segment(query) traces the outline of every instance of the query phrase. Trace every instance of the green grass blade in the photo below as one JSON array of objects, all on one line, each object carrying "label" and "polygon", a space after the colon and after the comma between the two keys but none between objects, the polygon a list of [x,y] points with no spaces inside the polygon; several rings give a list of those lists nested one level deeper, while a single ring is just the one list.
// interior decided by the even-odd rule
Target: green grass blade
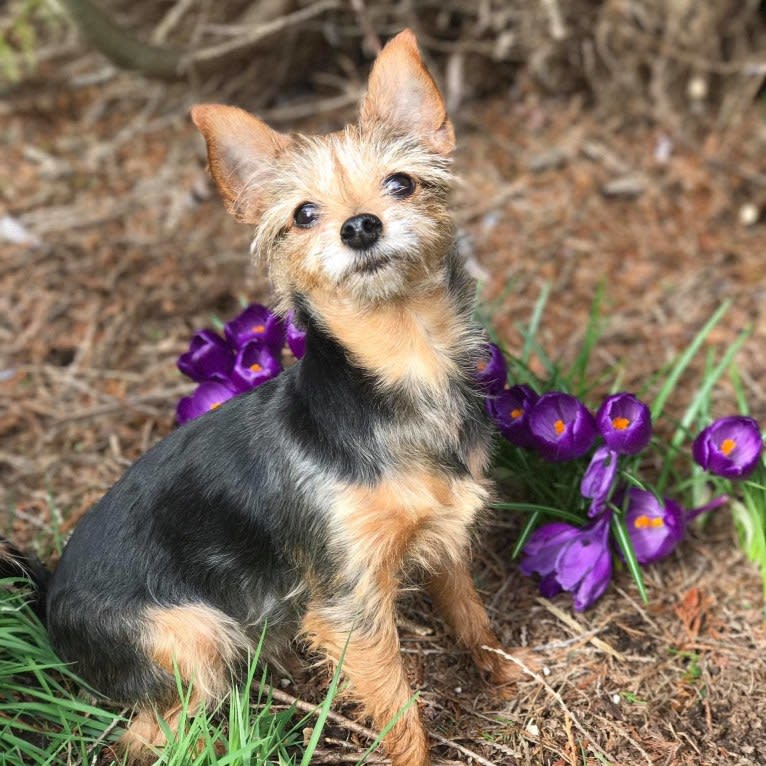
[{"label": "green grass blade", "polygon": [[612,515],[612,530],[624,557],[626,565],[636,584],[643,603],[648,603],[648,596],[642,574],[641,567],[637,560],[624,518],[619,518],[617,514]]},{"label": "green grass blade", "polygon": [[651,408],[652,419],[656,420],[662,415],[666,402],[674,391],[681,376],[699,350],[701,346],[714,327],[718,324],[728,309],[731,302],[727,300],[718,308],[700,330],[687,348],[680,354],[671,368],[663,385],[655,398]]},{"label": "green grass blade", "polygon": [[601,313],[604,291],[604,283],[602,279],[597,288],[596,293],[590,307],[589,316],[581,347],[568,373],[565,377],[571,382],[573,390],[578,397],[582,397],[588,389],[588,383],[586,379],[587,372],[592,352],[601,334]]},{"label": "green grass blade", "polygon": [[511,556],[512,560],[518,558],[532,533],[537,526],[542,516],[542,512],[538,511],[534,511],[527,519],[521,533],[516,541],[512,550]]},{"label": "green grass blade", "polygon": [[547,303],[551,288],[550,283],[544,283],[540,293],[535,303],[529,323],[523,332],[524,341],[520,357],[521,361],[526,365],[528,364],[533,347],[533,341],[535,340],[544,309]]},{"label": "green grass blade", "polygon": [[751,329],[743,330],[726,351],[718,363],[706,376],[691,402],[687,407],[670,441],[668,454],[664,458],[662,471],[656,485],[658,495],[664,494],[670,472],[673,466],[673,458],[679,450],[680,446],[689,433],[692,424],[700,411],[707,406],[712,389],[727,370],[731,368],[734,357],[750,335]]},{"label": "green grass blade", "polygon": [[304,752],[301,762],[301,766],[309,766],[312,757],[315,751],[331,708],[332,703],[336,695],[341,676],[343,660],[353,631],[353,627],[347,639],[340,657],[325,699],[320,707],[318,717],[311,736]]},{"label": "green grass blade", "polygon": [[493,509],[504,510],[519,511],[529,513],[539,513],[546,516],[551,516],[573,524],[579,527],[585,523],[586,519],[571,512],[550,506],[528,503],[514,502],[510,503],[504,502],[490,504]]}]

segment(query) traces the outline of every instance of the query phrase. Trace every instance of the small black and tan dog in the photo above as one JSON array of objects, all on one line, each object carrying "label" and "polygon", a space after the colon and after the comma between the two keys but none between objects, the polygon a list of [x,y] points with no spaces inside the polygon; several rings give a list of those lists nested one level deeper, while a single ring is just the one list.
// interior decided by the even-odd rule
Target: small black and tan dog
[{"label": "small black and tan dog", "polygon": [[[179,428],[137,461],[77,527],[48,586],[38,570],[40,604],[55,648],[93,687],[112,699],[138,706],[122,742],[132,762],[143,762],[165,740],[155,712],[175,728],[180,709],[173,669],[192,684],[194,704],[202,706],[221,699],[265,626],[272,657],[301,635],[332,661],[345,650],[343,670],[366,713],[381,728],[407,706],[411,691],[400,656],[394,609],[400,582],[413,570],[422,569],[430,597],[491,681],[503,685],[515,679],[514,666],[484,647],[499,647],[471,579],[468,563],[472,524],[489,497],[485,473],[490,433],[473,377],[483,349],[482,334],[473,319],[474,286],[456,252],[447,203],[454,136],[441,95],[421,60],[413,33],[405,30],[390,42],[375,61],[358,123],[326,136],[282,135],[239,108],[217,105],[195,106],[191,116],[207,141],[210,169],[230,213],[256,228],[253,251],[265,257],[282,309],[293,308],[307,332],[306,357],[274,380]],[[408,706],[385,740],[395,766],[426,766],[431,760],[417,705]],[[17,552],[5,542],[6,567]]]}]

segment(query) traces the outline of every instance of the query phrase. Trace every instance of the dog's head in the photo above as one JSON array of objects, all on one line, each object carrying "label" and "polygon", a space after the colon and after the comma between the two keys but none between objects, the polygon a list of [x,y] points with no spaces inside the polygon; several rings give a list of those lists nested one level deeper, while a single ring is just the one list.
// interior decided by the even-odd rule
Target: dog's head
[{"label": "dog's head", "polygon": [[436,272],[452,241],[453,231],[446,204],[450,184],[449,161],[455,138],[442,98],[419,53],[414,35],[406,29],[387,44],[373,66],[358,122],[327,136],[284,135],[271,129],[264,122],[236,107],[203,104],[192,109],[192,119],[206,139],[210,169],[229,212],[241,221],[255,225],[254,252],[266,257],[277,294],[286,307],[294,294],[320,298],[341,297],[361,306],[403,296],[425,283]]}]

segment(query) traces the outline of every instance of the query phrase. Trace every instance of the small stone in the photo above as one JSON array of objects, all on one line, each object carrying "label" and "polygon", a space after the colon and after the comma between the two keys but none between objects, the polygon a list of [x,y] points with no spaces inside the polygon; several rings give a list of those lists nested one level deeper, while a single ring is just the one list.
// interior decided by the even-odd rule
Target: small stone
[{"label": "small stone", "polygon": [[456,686],[454,689],[454,693],[459,694],[463,693],[462,692],[462,687],[460,686]]},{"label": "small stone", "polygon": [[604,196],[611,198],[634,199],[642,195],[646,187],[646,178],[642,175],[638,173],[632,173],[617,178],[603,185],[601,190]]},{"label": "small stone", "polygon": [[540,733],[539,727],[534,723],[531,719],[526,726],[525,729],[528,734],[535,737],[539,737]]},{"label": "small stone", "polygon": [[693,77],[688,81],[687,88],[687,95],[691,101],[701,101],[707,97],[708,93],[708,84],[706,79],[698,75]]},{"label": "small stone", "polygon": [[542,671],[543,675],[547,677],[548,676],[550,676],[551,672],[550,668],[547,666],[543,666]]},{"label": "small stone", "polygon": [[284,677],[280,679],[280,685],[283,689],[289,687],[291,684],[291,680],[288,678]]},{"label": "small stone", "polygon": [[559,169],[565,166],[569,161],[570,157],[568,152],[561,148],[555,147],[532,156],[528,164],[529,170],[534,173],[538,174],[551,169]]},{"label": "small stone", "polygon": [[612,695],[611,700],[615,705],[619,704],[621,700],[621,696],[617,693],[616,693]]},{"label": "small stone", "polygon": [[743,226],[749,227],[755,225],[758,221],[760,217],[760,211],[757,205],[750,203],[744,203],[739,209],[738,216],[740,224]]}]

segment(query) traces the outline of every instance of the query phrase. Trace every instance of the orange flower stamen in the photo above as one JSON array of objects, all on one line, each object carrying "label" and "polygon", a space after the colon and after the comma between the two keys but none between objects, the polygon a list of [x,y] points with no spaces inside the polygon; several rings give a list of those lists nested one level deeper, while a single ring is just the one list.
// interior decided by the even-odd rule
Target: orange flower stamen
[{"label": "orange flower stamen", "polygon": [[510,413],[512,419],[517,419],[521,417],[523,413],[523,409],[515,408],[517,409],[513,409]]},{"label": "orange flower stamen", "polygon": [[560,436],[564,433],[565,429],[565,423],[560,418],[554,422],[554,428],[558,436]]},{"label": "orange flower stamen", "polygon": [[728,457],[732,451],[736,448],[737,445],[735,440],[730,438],[726,438],[720,446],[721,451],[723,455]]},{"label": "orange flower stamen", "polygon": [[265,325],[261,324],[257,324],[259,325],[254,325],[250,330],[254,333],[263,333],[265,330]]},{"label": "orange flower stamen", "polygon": [[263,369],[261,365],[257,363],[253,363],[255,364],[250,365],[249,369],[254,372],[259,372]]},{"label": "orange flower stamen", "polygon": [[215,402],[211,404],[209,409],[212,410],[214,410],[220,407],[222,403],[223,402]]},{"label": "orange flower stamen", "polygon": [[616,430],[621,431],[627,429],[631,422],[628,418],[622,417],[617,417],[612,420],[612,425]]}]

